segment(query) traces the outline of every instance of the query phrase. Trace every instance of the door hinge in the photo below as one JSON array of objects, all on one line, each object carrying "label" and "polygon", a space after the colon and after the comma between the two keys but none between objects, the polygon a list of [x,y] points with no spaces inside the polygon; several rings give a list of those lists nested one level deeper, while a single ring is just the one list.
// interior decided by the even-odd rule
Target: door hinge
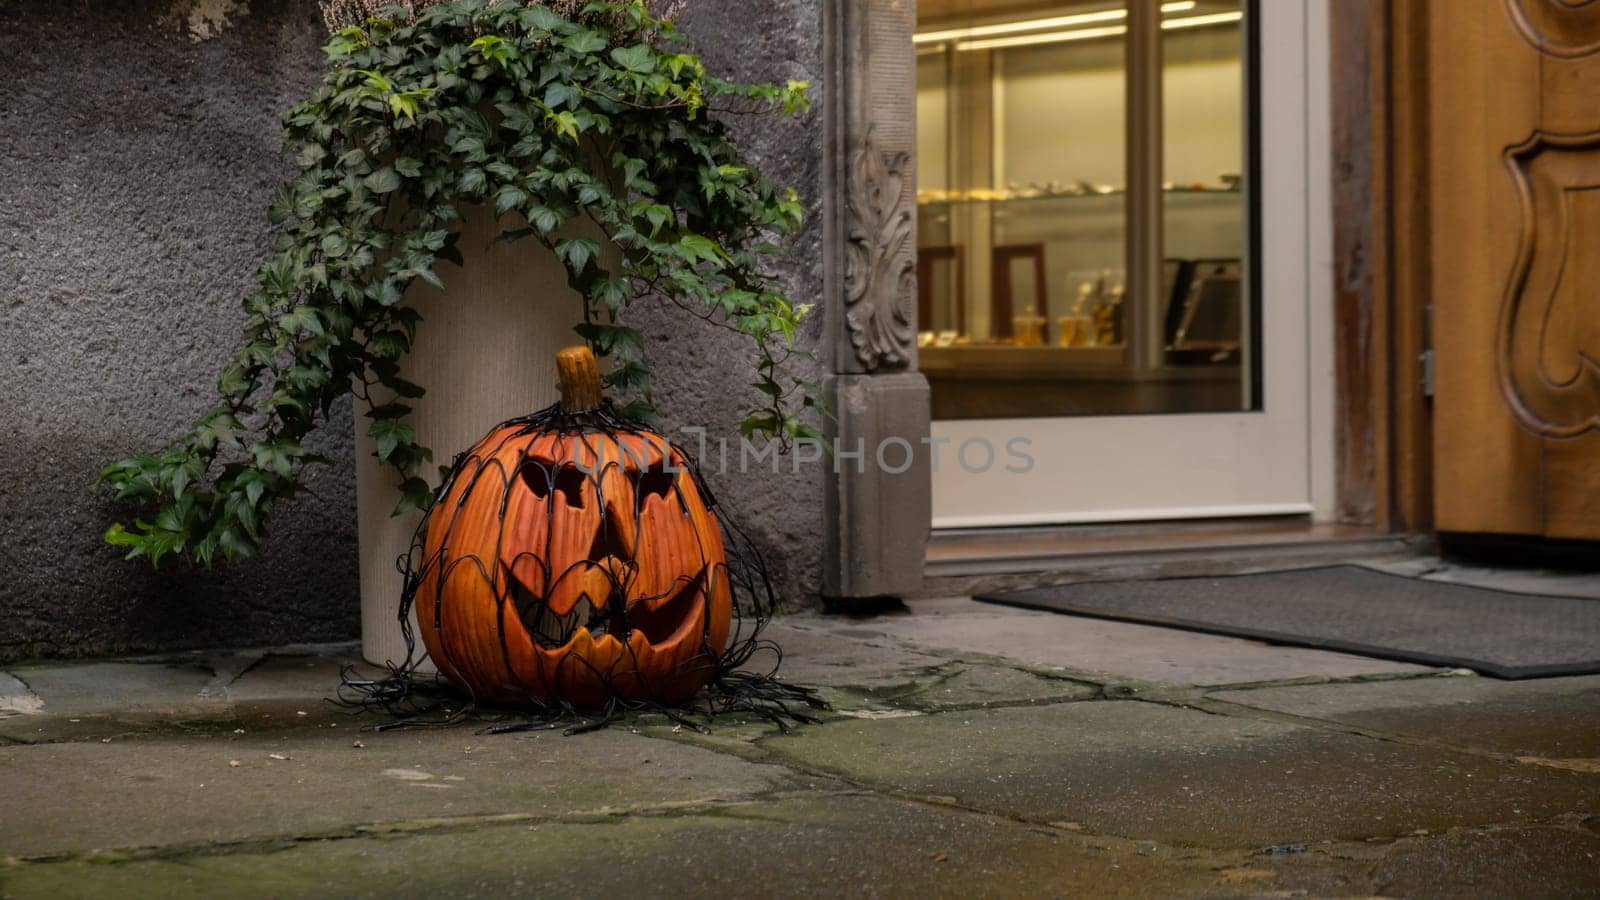
[{"label": "door hinge", "polygon": [[1435,357],[1433,345],[1433,306],[1429,304],[1423,308],[1423,349],[1418,356],[1420,385],[1423,397],[1433,398],[1435,385]]}]

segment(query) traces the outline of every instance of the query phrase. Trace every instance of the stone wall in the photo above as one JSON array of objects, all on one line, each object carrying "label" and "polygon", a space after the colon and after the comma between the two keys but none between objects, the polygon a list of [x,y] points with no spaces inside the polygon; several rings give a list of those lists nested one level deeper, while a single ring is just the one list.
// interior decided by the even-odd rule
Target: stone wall
[{"label": "stone wall", "polygon": [[[814,462],[795,472],[792,457],[781,460],[781,475],[754,465],[740,472],[738,421],[759,399],[752,388],[754,355],[746,338],[697,323],[685,323],[675,309],[642,311],[631,320],[646,333],[649,356],[657,374],[656,396],[670,425],[705,426],[708,442],[724,439],[729,447],[727,471],[717,475],[717,453],[710,446],[703,464],[712,471],[711,487],[760,546],[778,582],[795,602],[809,603],[819,588],[823,545],[823,467]],[[750,81],[809,80],[814,108],[805,119],[757,119],[748,122],[742,144],[772,181],[797,188],[807,206],[806,227],[782,266],[792,300],[817,305],[800,339],[805,347],[816,348],[823,334],[822,173],[822,97],[821,0],[689,0],[677,20],[704,57],[708,70],[722,77]],[[822,382],[821,353],[814,364],[799,367],[811,381]]]},{"label": "stone wall", "polygon": [[[251,272],[272,241],[265,213],[272,190],[290,170],[279,148],[279,113],[315,85],[322,68],[323,25],[313,0],[97,0],[68,4],[0,0],[0,52],[13,76],[0,103],[0,483],[0,659],[348,639],[359,633],[351,411],[343,404],[319,435],[317,450],[335,461],[309,474],[306,493],[279,512],[264,557],[204,571],[185,563],[153,572],[100,541],[114,510],[91,484],[104,461],[166,444],[214,400],[214,381],[239,332]],[[737,78],[819,78],[818,0],[694,0],[681,18],[716,72]],[[739,340],[667,313],[640,310],[633,318],[651,339],[660,400],[671,426],[695,424],[734,440],[749,381]],[[792,474],[713,475],[713,485],[761,544],[788,598],[805,603],[817,588],[821,519],[820,470]],[[800,122],[753,122],[748,146],[774,177],[799,188],[813,207],[812,221],[784,268],[797,300],[814,301],[821,291],[819,183],[820,117]]]}]

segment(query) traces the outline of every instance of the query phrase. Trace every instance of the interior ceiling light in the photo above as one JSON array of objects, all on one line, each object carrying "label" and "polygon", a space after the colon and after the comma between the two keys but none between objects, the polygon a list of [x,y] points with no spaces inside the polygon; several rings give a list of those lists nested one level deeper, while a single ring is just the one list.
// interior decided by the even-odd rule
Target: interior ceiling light
[{"label": "interior ceiling light", "polygon": [[[1053,29],[1059,29],[1102,22],[1121,21],[1127,17],[1127,9],[1120,8],[1092,12],[918,33],[913,36],[914,43],[921,44]],[[1195,0],[1163,3],[1160,10],[1165,14],[1189,11],[1198,6]]]},{"label": "interior ceiling light", "polygon": [[[1079,29],[959,42],[955,46],[958,51],[967,51],[1077,41],[1123,35],[1128,30],[1125,25]],[[1164,20],[1161,24],[1163,30],[1178,30],[1237,22],[1242,20],[1243,12],[1235,11]]]}]

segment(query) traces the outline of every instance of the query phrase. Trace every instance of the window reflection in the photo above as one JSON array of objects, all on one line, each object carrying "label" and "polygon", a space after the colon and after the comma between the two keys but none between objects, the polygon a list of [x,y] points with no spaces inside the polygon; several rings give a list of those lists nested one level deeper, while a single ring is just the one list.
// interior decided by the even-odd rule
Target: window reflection
[{"label": "window reflection", "polygon": [[[920,0],[918,36],[918,290],[921,366],[933,387],[935,417],[954,418],[1221,411],[1251,408],[1248,361],[1253,332],[1244,290],[1247,235],[1243,10],[1238,2],[1168,2],[1149,20],[1159,46],[1160,73],[1129,73],[1129,11],[1106,3],[1038,3]],[[1129,200],[1129,165],[1159,159],[1163,181],[1146,209]],[[1154,107],[1160,104],[1161,146],[1128,147],[1128,116]],[[1129,296],[1129,264],[1160,272],[1147,296]],[[1133,232],[1161,238],[1129,247],[1130,224]]]}]

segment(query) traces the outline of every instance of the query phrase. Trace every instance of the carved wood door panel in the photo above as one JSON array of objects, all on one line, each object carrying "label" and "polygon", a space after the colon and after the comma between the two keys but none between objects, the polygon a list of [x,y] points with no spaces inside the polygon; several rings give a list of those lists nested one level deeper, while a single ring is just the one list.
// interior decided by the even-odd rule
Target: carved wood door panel
[{"label": "carved wood door panel", "polygon": [[1429,16],[1429,181],[1435,364],[1434,430],[1435,524],[1440,531],[1501,533],[1600,540],[1600,129],[1600,0],[1433,0]]}]

